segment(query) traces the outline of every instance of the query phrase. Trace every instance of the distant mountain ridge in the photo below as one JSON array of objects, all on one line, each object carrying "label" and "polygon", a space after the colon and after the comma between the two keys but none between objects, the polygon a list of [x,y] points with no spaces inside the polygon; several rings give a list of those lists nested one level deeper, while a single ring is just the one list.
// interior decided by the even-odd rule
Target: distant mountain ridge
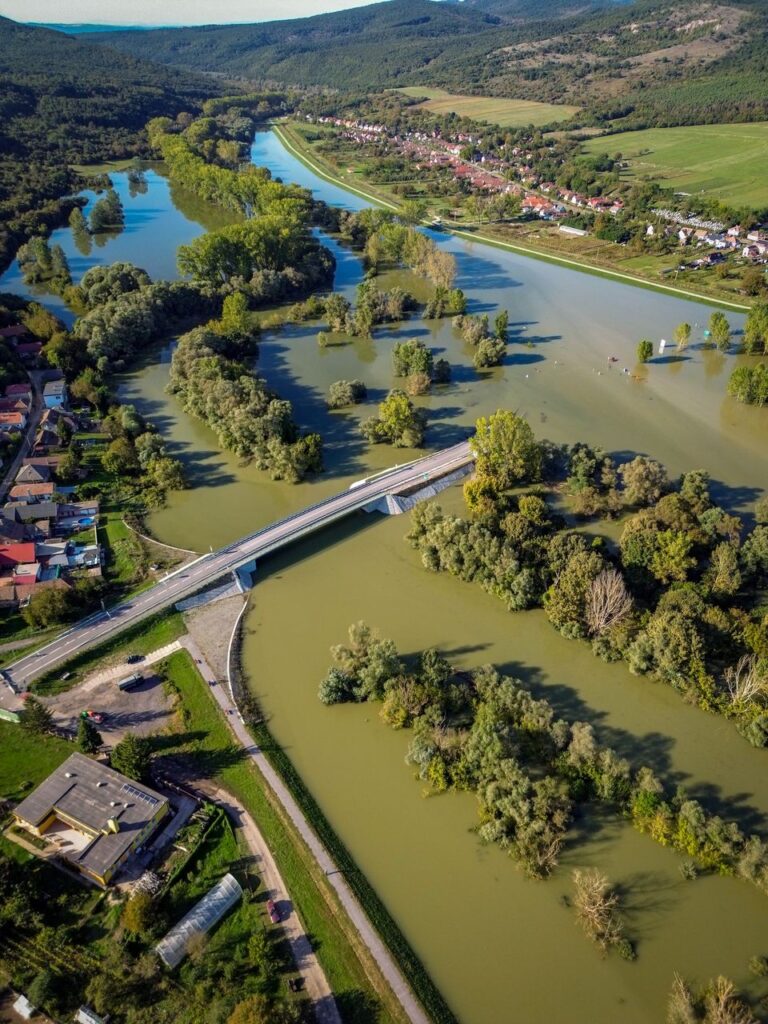
[{"label": "distant mountain ridge", "polygon": [[348,92],[364,92],[405,85],[441,86],[451,91],[568,103],[581,106],[597,121],[611,120],[632,126],[768,118],[768,3],[764,0],[468,0],[459,3],[428,0],[388,0],[375,4],[307,18],[242,25],[162,29],[85,37],[165,64],[227,74],[282,86],[327,87]]},{"label": "distant mountain ridge", "polygon": [[0,17],[0,246],[0,269],[5,266],[19,244],[46,222],[59,223],[62,213],[61,199],[83,185],[69,166],[149,154],[144,128],[149,118],[198,109],[202,100],[220,90],[216,79],[156,64],[73,35],[25,25]]},{"label": "distant mountain ridge", "polygon": [[114,25],[83,23],[79,24],[61,23],[46,23],[29,22],[23,23],[26,27],[47,29],[69,35],[94,34],[106,33],[118,31],[139,31],[154,27],[173,27],[171,26]]}]

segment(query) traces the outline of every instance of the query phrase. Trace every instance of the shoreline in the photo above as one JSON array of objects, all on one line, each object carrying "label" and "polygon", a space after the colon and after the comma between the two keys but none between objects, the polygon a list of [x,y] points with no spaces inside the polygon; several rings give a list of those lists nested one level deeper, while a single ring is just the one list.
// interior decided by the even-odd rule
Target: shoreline
[{"label": "shoreline", "polygon": [[[748,313],[751,306],[705,295],[701,293],[649,280],[624,272],[607,269],[568,257],[562,256],[473,232],[443,225],[440,230],[446,234],[454,235],[466,241],[472,241],[532,258],[564,266],[570,269],[630,285],[647,289],[739,313]],[[396,204],[373,194],[349,185],[320,166],[290,138],[286,134],[283,125],[273,123],[271,129],[288,152],[321,178],[342,189],[369,201],[380,207],[384,207],[396,212],[399,208]]]}]

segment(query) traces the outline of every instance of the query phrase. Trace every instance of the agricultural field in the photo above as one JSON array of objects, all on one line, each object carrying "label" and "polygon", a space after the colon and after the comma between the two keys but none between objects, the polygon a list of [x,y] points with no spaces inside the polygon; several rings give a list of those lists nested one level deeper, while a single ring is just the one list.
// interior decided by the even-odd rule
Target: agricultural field
[{"label": "agricultural field", "polygon": [[734,206],[768,207],[768,121],[749,124],[721,124],[652,129],[591,139],[584,143],[584,151],[592,154],[620,152],[630,165],[624,173],[629,178],[649,178],[666,187],[693,194],[703,192]]},{"label": "agricultural field", "polygon": [[452,94],[443,89],[422,87],[404,87],[398,91],[410,96],[417,97],[424,96],[428,97],[422,106],[438,114],[454,113],[506,127],[517,127],[529,125],[543,125],[558,121],[566,120],[578,111],[578,107],[565,105],[501,98]]}]

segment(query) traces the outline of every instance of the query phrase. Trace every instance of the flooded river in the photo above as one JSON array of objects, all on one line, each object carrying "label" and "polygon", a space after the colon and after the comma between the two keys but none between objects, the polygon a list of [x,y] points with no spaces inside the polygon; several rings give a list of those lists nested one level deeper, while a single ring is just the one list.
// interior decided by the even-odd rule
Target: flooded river
[{"label": "flooded river", "polygon": [[[326,708],[317,701],[317,686],[329,663],[329,645],[343,641],[349,623],[364,618],[408,653],[435,645],[466,669],[491,661],[547,696],[564,716],[592,721],[599,737],[636,763],[650,763],[669,783],[681,782],[712,809],[768,834],[768,777],[764,752],[754,750],[725,722],[685,705],[672,690],[595,659],[587,648],[560,638],[539,613],[510,614],[481,590],[424,571],[403,540],[407,520],[360,515],[269,560],[261,567],[246,628],[245,663],[273,730],[323,809],[415,948],[462,1024],[642,1024],[661,1021],[674,970],[698,982],[723,972],[757,996],[768,992],[746,969],[750,956],[768,953],[768,901],[748,885],[722,878],[681,879],[679,858],[614,818],[579,823],[553,880],[527,881],[503,853],[477,842],[475,798],[463,793],[426,798],[403,759],[409,738],[382,725],[373,706]],[[711,473],[718,493],[734,508],[748,508],[768,482],[768,411],[742,407],[725,397],[725,383],[738,358],[703,348],[703,329],[711,310],[701,305],[436,234],[457,257],[459,280],[474,312],[509,309],[512,330],[506,365],[481,375],[449,323],[413,322],[364,340],[319,347],[314,324],[264,334],[258,365],[271,384],[294,403],[301,427],[320,430],[326,441],[326,472],[318,481],[295,487],[275,483],[218,449],[215,437],[166,395],[169,350],[159,352],[123,382],[123,393],[157,423],[187,467],[192,485],[151,518],[159,539],[200,550],[216,546],[335,491],[373,470],[411,457],[385,447],[369,449],[359,439],[359,422],[393,385],[391,350],[395,338],[420,337],[454,367],[453,383],[421,401],[430,417],[426,444],[436,449],[463,437],[476,417],[503,406],[525,412],[537,433],[557,441],[585,440],[617,453],[647,452],[675,473],[701,466]],[[213,223],[154,173],[145,196],[124,196],[129,228],[89,259],[132,259],[155,276],[172,273],[175,247]],[[572,868],[595,864],[605,871],[624,894],[628,936],[637,944],[637,962],[603,959],[580,932],[566,903]],[[285,151],[273,134],[263,132],[254,143],[253,160],[335,202],[359,209],[362,201],[321,180]],[[668,338],[683,319],[695,326],[689,349],[638,369],[633,356],[639,338]],[[372,400],[353,412],[328,413],[322,400],[332,380],[364,379]],[[352,297],[363,271],[357,258],[328,239],[338,259],[337,287]],[[399,272],[384,279],[425,295],[423,282]],[[444,503],[459,508],[458,491],[444,494]],[[729,314],[733,328],[740,331],[743,319]]]}]

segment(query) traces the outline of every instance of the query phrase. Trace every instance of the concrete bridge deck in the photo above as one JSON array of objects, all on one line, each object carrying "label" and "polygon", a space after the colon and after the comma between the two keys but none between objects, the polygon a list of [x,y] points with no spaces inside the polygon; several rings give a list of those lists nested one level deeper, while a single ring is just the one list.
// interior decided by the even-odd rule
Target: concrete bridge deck
[{"label": "concrete bridge deck", "polygon": [[475,460],[468,442],[466,441],[357,483],[345,491],[289,516],[214,552],[204,555],[169,575],[150,588],[128,601],[87,617],[38,650],[20,659],[6,669],[4,677],[17,692],[25,689],[31,681],[61,665],[80,651],[115,635],[140,621],[173,605],[237,570],[360,509],[374,506],[383,498],[420,488],[451,474]]}]

